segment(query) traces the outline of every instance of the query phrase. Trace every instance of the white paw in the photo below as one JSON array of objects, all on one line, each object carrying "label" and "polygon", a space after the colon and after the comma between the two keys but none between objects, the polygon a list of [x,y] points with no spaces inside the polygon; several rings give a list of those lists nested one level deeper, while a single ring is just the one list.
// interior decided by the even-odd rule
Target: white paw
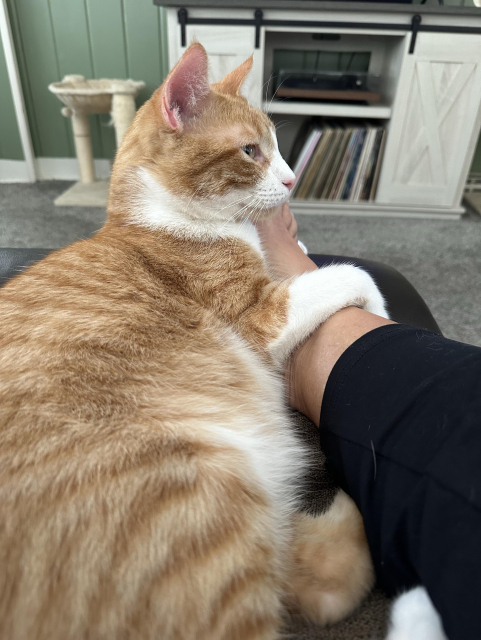
[{"label": "white paw", "polygon": [[372,277],[365,271],[359,267],[355,267],[357,273],[357,277],[361,279],[362,292],[364,295],[366,301],[362,308],[369,312],[385,318],[389,318],[384,299]]},{"label": "white paw", "polygon": [[372,291],[370,295],[367,303],[364,307],[365,310],[382,317],[389,319],[389,315],[387,311],[386,306],[384,299],[374,283],[375,290]]},{"label": "white paw", "polygon": [[418,587],[401,595],[394,603],[391,613],[391,619],[389,632],[386,640],[448,640],[443,629],[441,619],[429,597],[426,591],[423,587]]}]

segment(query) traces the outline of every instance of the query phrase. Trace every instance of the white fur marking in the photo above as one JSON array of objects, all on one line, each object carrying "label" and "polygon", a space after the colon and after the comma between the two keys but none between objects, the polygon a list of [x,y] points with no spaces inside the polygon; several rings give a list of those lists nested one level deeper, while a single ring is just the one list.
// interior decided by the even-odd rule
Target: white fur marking
[{"label": "white fur marking", "polygon": [[271,515],[275,523],[273,529],[278,544],[288,544],[292,523],[292,515],[298,508],[298,499],[301,481],[308,466],[308,453],[294,433],[284,402],[283,382],[279,376],[270,370],[244,339],[231,330],[227,328],[221,339],[224,345],[230,344],[249,372],[254,375],[256,383],[255,388],[250,391],[257,394],[257,399],[249,404],[243,411],[225,416],[221,426],[218,422],[210,420],[208,425],[209,437],[213,437],[245,454],[246,463],[256,485],[262,487],[271,507]]},{"label": "white fur marking", "polygon": [[277,364],[281,365],[293,350],[311,334],[319,325],[336,312],[347,306],[359,306],[371,312],[384,317],[388,317],[383,299],[372,278],[364,271],[351,265],[344,264],[326,267],[301,275],[292,282],[289,287],[289,303],[288,320],[281,333],[275,341],[271,343],[269,349]]},{"label": "white fur marking", "polygon": [[294,180],[294,174],[279,153],[275,132],[272,128],[271,133],[275,149],[272,159],[265,176],[253,190],[233,190],[221,197],[203,198],[182,198],[173,194],[167,189],[144,167],[139,167],[137,171],[137,182],[132,184],[130,213],[132,221],[152,229],[162,228],[176,235],[211,240],[218,238],[228,238],[244,240],[262,256],[263,254],[257,232],[249,219],[249,215],[253,219],[285,202],[289,195],[289,188],[284,184]]},{"label": "white fur marking", "polygon": [[441,619],[426,591],[423,587],[418,587],[400,596],[394,603],[391,613],[391,621],[389,633],[386,640],[448,640],[443,630]]},{"label": "white fur marking", "polygon": [[259,254],[263,256],[261,245],[256,228],[249,220],[235,221],[229,219],[229,215],[223,213],[233,205],[226,204],[217,198],[215,204],[209,201],[202,203],[193,203],[193,199],[185,203],[165,189],[152,175],[147,169],[141,167],[138,171],[138,176],[140,183],[136,188],[137,194],[132,196],[132,201],[130,212],[132,221],[151,229],[163,229],[176,236],[192,238],[208,241],[228,238],[245,241]]},{"label": "white fur marking", "polygon": [[279,152],[275,131],[271,128],[271,134],[275,148],[273,157],[266,174],[262,181],[257,185],[254,191],[254,195],[260,202],[264,209],[274,208],[287,200],[289,196],[289,188],[283,183],[294,180],[295,176]]}]

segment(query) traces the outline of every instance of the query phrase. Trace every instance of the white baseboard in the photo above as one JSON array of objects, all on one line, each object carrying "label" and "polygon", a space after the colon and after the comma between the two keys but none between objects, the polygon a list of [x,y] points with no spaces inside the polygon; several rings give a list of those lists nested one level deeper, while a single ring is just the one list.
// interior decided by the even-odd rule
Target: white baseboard
[{"label": "white baseboard", "polygon": [[0,183],[19,182],[29,182],[30,180],[26,161],[16,160],[8,160],[0,159]]},{"label": "white baseboard", "polygon": [[[80,177],[77,158],[54,158],[40,157],[35,159],[35,169],[37,180],[65,180],[78,181]],[[27,165],[26,161],[6,160],[0,159],[0,182],[29,182]],[[111,161],[103,158],[94,160],[96,176],[99,179],[109,179],[111,171]]]},{"label": "white baseboard", "polygon": [[[78,162],[76,158],[54,158],[40,157],[35,159],[35,164],[37,179],[42,180],[50,180],[54,179],[61,180],[79,180],[80,178]],[[111,162],[106,159],[94,159],[96,177],[100,179],[106,179],[110,177],[111,169]]]}]

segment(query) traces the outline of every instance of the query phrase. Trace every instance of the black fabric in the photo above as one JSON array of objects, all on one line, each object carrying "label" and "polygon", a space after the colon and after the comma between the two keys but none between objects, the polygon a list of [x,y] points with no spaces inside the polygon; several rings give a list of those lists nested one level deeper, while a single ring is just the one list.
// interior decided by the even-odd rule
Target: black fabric
[{"label": "black fabric", "polygon": [[397,270],[385,264],[374,261],[356,258],[326,255],[310,255],[309,257],[320,267],[332,264],[347,263],[354,264],[364,269],[373,277],[386,300],[390,317],[397,322],[423,328],[441,335],[441,331],[424,300],[410,282]]},{"label": "black fabric", "polygon": [[368,333],[346,350],[334,367],[327,384],[321,411],[320,430],[321,446],[326,454],[329,467],[342,487],[354,498],[363,516],[377,574],[381,585],[391,594],[420,583],[424,584],[441,616],[449,640],[481,640],[481,390],[481,349],[446,339],[433,333],[401,325],[388,325]]},{"label": "black fabric", "polygon": [[53,249],[31,248],[0,248],[0,287],[4,285],[7,281],[22,271],[28,266],[46,256]]}]

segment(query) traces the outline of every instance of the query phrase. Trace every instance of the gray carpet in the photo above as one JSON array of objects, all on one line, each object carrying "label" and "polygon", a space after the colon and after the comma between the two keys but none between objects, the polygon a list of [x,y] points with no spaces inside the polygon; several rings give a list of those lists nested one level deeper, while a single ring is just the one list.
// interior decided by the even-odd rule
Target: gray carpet
[{"label": "gray carpet", "polygon": [[416,288],[427,303],[445,336],[452,339],[467,342],[481,346],[481,225],[476,217],[453,221],[394,219],[299,216],[299,236],[304,239],[311,253],[329,253],[359,257],[381,261],[398,269]]},{"label": "gray carpet", "polygon": [[68,188],[74,182],[58,181],[44,181],[31,184],[0,184],[0,247],[25,248],[29,247],[60,248],[75,240],[90,236],[102,226],[106,218],[105,210],[95,207],[56,207],[53,203],[54,199]]},{"label": "gray carpet", "polygon": [[[337,217],[339,216],[298,216],[300,235],[312,253],[329,253],[360,257],[382,261],[395,267],[407,277],[423,296],[444,333],[447,337],[481,346],[481,218],[473,215],[458,222],[446,221]],[[90,236],[104,223],[105,212],[98,208],[72,207],[55,207],[52,200],[68,187],[70,183],[50,181],[29,185],[0,185],[0,247],[60,247],[76,239]]]}]

